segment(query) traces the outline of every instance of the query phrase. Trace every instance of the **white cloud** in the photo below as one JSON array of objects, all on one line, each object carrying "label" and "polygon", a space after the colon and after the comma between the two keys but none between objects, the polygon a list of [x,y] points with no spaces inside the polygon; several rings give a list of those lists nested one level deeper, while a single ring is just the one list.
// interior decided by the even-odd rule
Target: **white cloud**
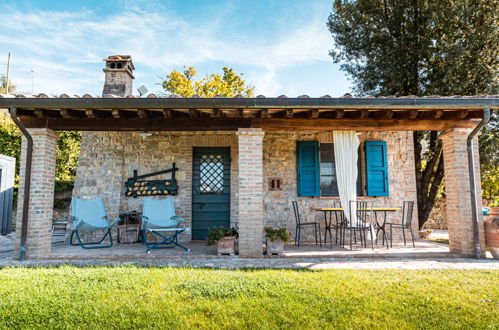
[{"label": "white cloud", "polygon": [[331,66],[331,61],[327,54],[331,43],[331,38],[325,26],[323,17],[293,26],[283,35],[270,35],[267,40],[244,38],[233,40],[223,34],[223,17],[214,18],[210,23],[199,26],[181,18],[173,12],[163,7],[152,9],[138,9],[133,6],[118,14],[102,17],[89,10],[78,12],[35,11],[24,13],[8,8],[0,11],[0,21],[7,22],[2,28],[5,34],[0,36],[0,54],[13,50],[13,79],[19,90],[27,91],[31,89],[31,68],[35,71],[35,92],[54,93],[99,93],[103,83],[102,58],[111,54],[130,54],[134,59],[137,77],[151,85],[158,81],[158,76],[163,75],[173,68],[185,65],[199,66],[211,62],[221,62],[231,66],[244,67],[247,79],[257,86],[257,92],[274,96],[281,88],[279,70],[312,63],[324,63]]}]

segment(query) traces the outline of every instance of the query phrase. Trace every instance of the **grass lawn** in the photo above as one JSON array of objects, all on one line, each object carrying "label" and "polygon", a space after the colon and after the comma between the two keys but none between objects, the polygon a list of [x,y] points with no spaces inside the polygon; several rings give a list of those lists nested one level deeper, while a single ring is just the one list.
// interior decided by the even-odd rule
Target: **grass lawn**
[{"label": "grass lawn", "polygon": [[110,328],[181,328],[189,327],[230,328],[404,328],[499,328],[499,271],[420,270],[331,270],[327,271],[265,270],[232,270],[114,267],[78,268],[66,266],[58,268],[0,268],[0,328],[82,328],[87,329]]},{"label": "grass lawn", "polygon": [[447,244],[448,246],[449,242],[449,239],[441,238],[431,238],[427,240],[435,242],[438,242],[436,243]]}]

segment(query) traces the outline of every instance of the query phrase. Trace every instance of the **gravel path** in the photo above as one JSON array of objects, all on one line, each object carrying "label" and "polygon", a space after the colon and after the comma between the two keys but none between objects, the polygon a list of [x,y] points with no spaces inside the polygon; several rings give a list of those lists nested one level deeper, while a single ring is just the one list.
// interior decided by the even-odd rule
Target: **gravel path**
[{"label": "gravel path", "polygon": [[485,259],[479,260],[463,258],[419,259],[393,259],[367,258],[363,259],[357,258],[348,259],[342,258],[268,258],[252,259],[226,256],[218,258],[173,258],[154,260],[124,260],[120,261],[96,260],[67,261],[61,260],[52,260],[30,261],[21,262],[10,257],[0,258],[0,267],[46,267],[63,265],[88,266],[104,265],[109,266],[132,265],[140,266],[179,267],[201,267],[230,269],[247,268],[270,268],[309,269],[468,269],[499,270],[499,260]]}]

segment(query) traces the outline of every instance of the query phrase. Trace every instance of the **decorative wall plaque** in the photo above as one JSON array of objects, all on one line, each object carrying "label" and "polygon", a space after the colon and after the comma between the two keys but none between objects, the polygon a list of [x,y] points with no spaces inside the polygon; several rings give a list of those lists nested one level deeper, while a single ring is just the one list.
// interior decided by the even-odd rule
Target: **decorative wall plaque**
[{"label": "decorative wall plaque", "polygon": [[[141,175],[139,177],[137,170],[134,170],[134,177],[128,178],[125,184],[125,195],[128,197],[151,196],[170,195],[174,196],[178,194],[178,184],[174,173],[179,170],[174,162],[172,167],[173,168],[157,172]],[[143,180],[150,177],[167,173],[171,173],[171,179]]]}]

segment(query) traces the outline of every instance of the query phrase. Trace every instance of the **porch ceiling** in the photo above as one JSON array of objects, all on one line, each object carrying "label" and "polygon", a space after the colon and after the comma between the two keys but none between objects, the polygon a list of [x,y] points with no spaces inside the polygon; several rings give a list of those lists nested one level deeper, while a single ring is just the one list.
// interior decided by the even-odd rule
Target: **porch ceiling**
[{"label": "porch ceiling", "polygon": [[49,97],[43,93],[33,97],[18,95],[14,97],[0,96],[0,109],[16,107],[19,118],[27,128],[51,128],[57,130],[106,131],[129,130],[173,131],[190,130],[233,130],[251,127],[267,129],[339,130],[375,131],[382,130],[438,130],[474,127],[483,113],[484,108],[499,110],[499,96],[454,97],[414,97],[354,98],[349,96],[338,98],[325,97],[313,98],[306,96],[291,98],[284,96],[274,98],[268,98],[261,96],[254,98],[237,97],[233,98],[206,98],[158,97],[152,93],[147,98],[127,97],[100,98],[89,95],[70,97],[64,94],[58,97]]}]

